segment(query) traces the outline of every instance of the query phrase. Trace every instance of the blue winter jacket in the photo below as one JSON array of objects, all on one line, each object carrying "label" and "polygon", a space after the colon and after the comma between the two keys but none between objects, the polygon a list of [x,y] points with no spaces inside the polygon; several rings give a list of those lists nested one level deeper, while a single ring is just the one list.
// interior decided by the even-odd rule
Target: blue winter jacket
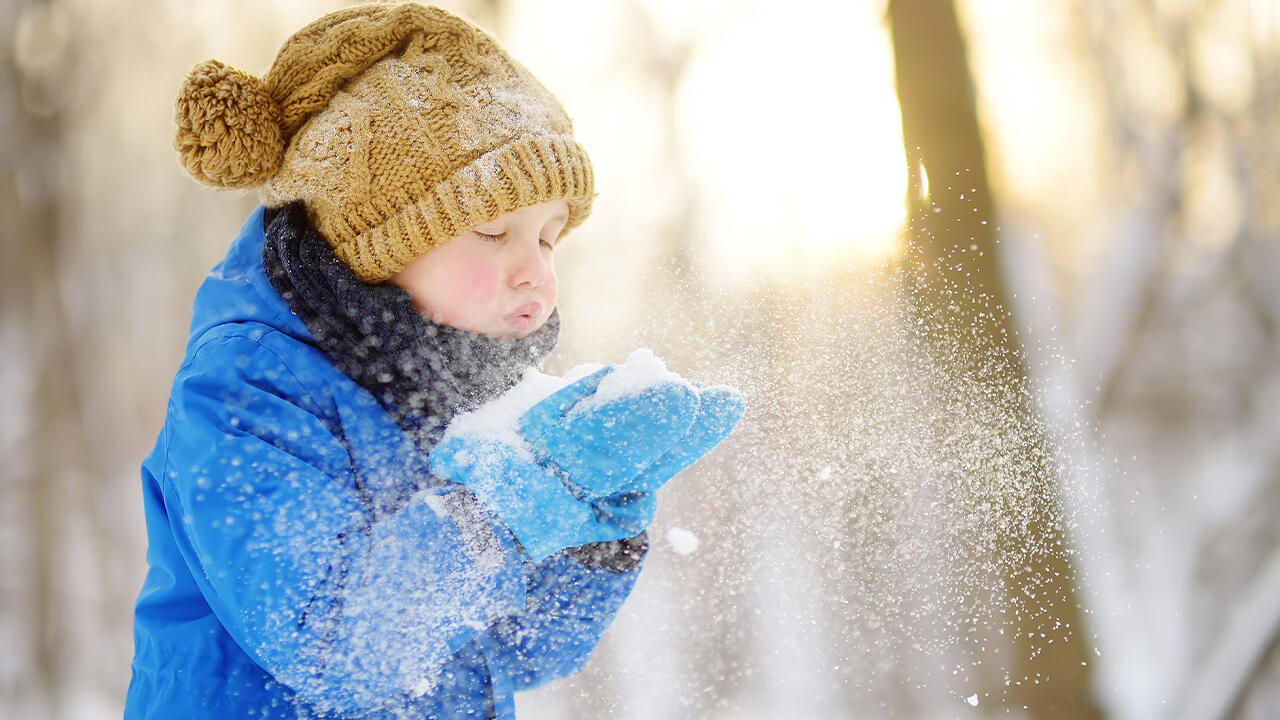
[{"label": "blue winter jacket", "polygon": [[429,477],[425,459],[371,395],[334,367],[270,285],[262,269],[263,209],[252,212],[223,261],[213,269],[197,293],[186,356],[175,378],[163,430],[142,469],[149,569],[135,609],[135,651],[125,719],[264,718],[513,718],[513,693],[574,672],[583,664],[634,584],[638,569],[622,573],[584,567],[560,553],[538,564],[526,563],[507,530],[457,485]]}]

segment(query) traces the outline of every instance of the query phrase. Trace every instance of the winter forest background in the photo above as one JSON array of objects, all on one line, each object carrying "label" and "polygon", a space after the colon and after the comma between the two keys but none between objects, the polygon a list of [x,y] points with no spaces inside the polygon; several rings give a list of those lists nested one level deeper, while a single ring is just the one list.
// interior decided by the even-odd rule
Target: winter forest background
[{"label": "winter forest background", "polygon": [[[1083,718],[1208,720],[1280,717],[1280,79],[1280,4],[1267,0],[462,0],[442,4],[483,24],[562,98],[597,166],[597,211],[558,251],[565,334],[550,371],[589,361],[620,362],[633,347],[650,347],[686,377],[738,384],[748,397],[748,415],[732,439],[665,489],[644,576],[596,655],[579,676],[519,698],[522,718]],[[132,604],[145,570],[138,466],[159,431],[169,382],[180,360],[192,294],[256,200],[250,195],[210,192],[181,175],[171,147],[173,99],[186,69],[209,56],[261,74],[286,36],[340,1],[0,0],[0,714],[3,718],[118,718],[129,673]]]}]

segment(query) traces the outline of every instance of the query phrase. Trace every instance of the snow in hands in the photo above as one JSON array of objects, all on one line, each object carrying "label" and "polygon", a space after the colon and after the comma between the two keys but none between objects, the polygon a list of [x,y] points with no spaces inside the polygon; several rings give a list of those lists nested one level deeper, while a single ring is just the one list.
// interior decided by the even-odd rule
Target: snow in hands
[{"label": "snow in hands", "polygon": [[[745,410],[742,395],[734,388],[693,383],[674,373],[649,349],[634,351],[623,364],[612,366],[581,365],[560,378],[531,369],[511,391],[452,422],[434,456],[437,468],[469,486],[494,507],[505,507],[508,524],[526,516],[530,540],[546,540],[532,516],[548,513],[566,491],[575,501],[561,507],[571,516],[580,515],[589,507],[594,520],[609,525],[616,538],[591,537],[596,542],[636,535],[651,523],[655,508],[653,492],[728,437]],[[469,468],[478,464],[477,451],[505,468],[524,467],[524,478],[544,489],[543,503],[495,484],[496,474],[481,482]],[[560,520],[579,527],[593,525],[591,519]],[[533,480],[542,474],[555,479]],[[541,549],[555,551],[552,542]]]}]

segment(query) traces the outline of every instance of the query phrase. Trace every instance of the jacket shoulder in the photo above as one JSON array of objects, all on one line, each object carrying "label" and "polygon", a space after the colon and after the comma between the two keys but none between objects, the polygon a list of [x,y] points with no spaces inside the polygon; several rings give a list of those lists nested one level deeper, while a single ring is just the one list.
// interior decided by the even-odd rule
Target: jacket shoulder
[{"label": "jacket shoulder", "polygon": [[179,371],[179,376],[189,368],[217,364],[230,374],[246,380],[261,379],[260,374],[267,372],[274,376],[283,373],[291,374],[300,380],[304,377],[313,379],[300,382],[308,390],[315,389],[328,380],[328,376],[340,373],[319,348],[269,325],[254,321],[220,324],[206,331],[193,342]]},{"label": "jacket shoulder", "polygon": [[267,325],[255,321],[219,325],[205,332],[193,343],[176,375],[170,397],[170,411],[182,403],[184,396],[192,394],[224,396],[230,406],[240,405],[237,398],[247,392],[263,393],[315,416],[335,435],[339,434],[339,413],[333,388],[338,382],[340,373],[319,349]]}]

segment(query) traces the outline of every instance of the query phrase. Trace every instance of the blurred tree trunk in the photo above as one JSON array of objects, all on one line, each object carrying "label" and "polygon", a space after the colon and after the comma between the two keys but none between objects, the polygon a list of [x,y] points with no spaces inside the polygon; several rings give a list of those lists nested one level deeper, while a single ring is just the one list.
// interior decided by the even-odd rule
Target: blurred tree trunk
[{"label": "blurred tree trunk", "polygon": [[[1014,338],[998,258],[994,228],[995,206],[987,178],[983,144],[965,43],[953,0],[890,0],[888,4],[909,179],[910,226],[904,267],[922,345],[944,377],[970,379],[1010,426],[993,429],[1014,444],[1003,452],[1018,456],[1008,465],[1028,472],[1010,487],[1001,486],[1001,508],[1011,532],[1001,534],[998,564],[1004,574],[1006,606],[1013,611],[1014,635],[1007,702],[1015,707],[1025,705],[1030,718],[1100,718],[1090,687],[1085,648],[1071,572],[1062,551],[1064,544],[1043,433],[1032,417],[1023,358]],[[1035,599],[1023,597],[1030,587]]]},{"label": "blurred tree trunk", "polygon": [[21,388],[6,397],[4,426],[14,431],[3,438],[6,461],[0,474],[0,497],[17,529],[3,554],[6,579],[0,598],[1,623],[18,631],[20,640],[6,651],[18,655],[18,675],[0,677],[0,697],[18,714],[46,712],[53,717],[61,713],[68,643],[64,597],[69,589],[59,586],[59,568],[64,550],[58,530],[59,505],[72,499],[58,496],[64,469],[81,460],[72,359],[73,355],[59,289],[59,160],[63,137],[62,109],[67,81],[65,75],[66,25],[56,2],[20,1],[0,4],[0,160],[0,308],[0,331],[5,339],[5,363],[34,378],[29,394]]}]

